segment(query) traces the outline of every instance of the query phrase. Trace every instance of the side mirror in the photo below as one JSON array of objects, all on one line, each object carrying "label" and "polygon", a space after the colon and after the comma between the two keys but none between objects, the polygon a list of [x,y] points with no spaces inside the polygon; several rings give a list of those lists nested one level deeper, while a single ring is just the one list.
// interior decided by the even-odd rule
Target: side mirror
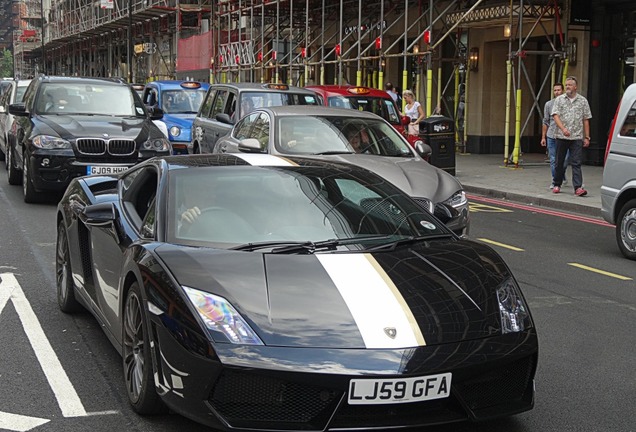
[{"label": "side mirror", "polygon": [[218,113],[220,114],[216,114],[215,119],[220,122],[225,124],[232,125],[234,124],[230,117],[227,113]]},{"label": "side mirror", "polygon": [[415,143],[415,149],[418,154],[424,159],[428,161],[430,159],[432,152],[432,148],[427,144],[420,140]]},{"label": "side mirror", "polygon": [[26,111],[26,107],[24,103],[17,103],[13,104],[9,104],[9,113],[15,116],[27,116],[30,114]]},{"label": "side mirror", "polygon": [[4,106],[0,106],[0,114],[5,114],[6,112],[6,108]]},{"label": "side mirror", "polygon": [[116,220],[117,214],[115,207],[113,203],[100,203],[85,207],[82,213],[82,219],[86,225],[97,227],[108,227]]},{"label": "side mirror", "polygon": [[163,110],[161,108],[157,107],[154,107],[150,108],[150,119],[153,120],[159,120],[163,118],[164,114]]},{"label": "side mirror", "polygon": [[240,141],[238,147],[239,151],[249,153],[262,153],[264,152],[259,141],[254,138],[246,138]]},{"label": "side mirror", "polygon": [[401,124],[404,126],[408,126],[409,125],[411,121],[410,117],[406,116],[402,116],[401,120]]}]

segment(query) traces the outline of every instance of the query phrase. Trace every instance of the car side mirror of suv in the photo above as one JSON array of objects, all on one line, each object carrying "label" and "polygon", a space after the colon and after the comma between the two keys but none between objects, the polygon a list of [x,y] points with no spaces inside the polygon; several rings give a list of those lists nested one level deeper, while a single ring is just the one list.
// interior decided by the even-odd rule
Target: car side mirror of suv
[{"label": "car side mirror of suv", "polygon": [[6,113],[6,108],[4,106],[0,106],[0,114],[2,114]]},{"label": "car side mirror of suv", "polygon": [[26,107],[24,103],[17,103],[13,104],[9,104],[9,113],[15,116],[27,116],[30,114],[26,111]]},{"label": "car side mirror of suv", "polygon": [[240,141],[238,147],[239,151],[243,152],[252,153],[260,153],[264,152],[258,139],[252,138],[246,138],[241,140]]},{"label": "car side mirror of suv", "polygon": [[154,107],[150,108],[150,119],[153,120],[159,120],[163,118],[164,114],[163,110],[161,108],[157,107]]}]

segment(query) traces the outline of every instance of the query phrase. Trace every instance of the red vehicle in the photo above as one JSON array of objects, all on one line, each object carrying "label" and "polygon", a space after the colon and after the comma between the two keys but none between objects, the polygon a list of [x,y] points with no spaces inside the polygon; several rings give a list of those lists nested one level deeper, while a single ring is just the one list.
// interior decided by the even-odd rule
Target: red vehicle
[{"label": "red vehicle", "polygon": [[347,85],[343,86],[333,85],[319,85],[306,87],[321,96],[326,106],[337,107],[361,110],[375,113],[387,121],[406,138],[410,145],[414,148],[416,142],[421,140],[417,135],[408,135],[408,130],[407,126],[410,122],[409,117],[401,115],[400,109],[387,92],[382,90],[366,87],[362,87]]}]

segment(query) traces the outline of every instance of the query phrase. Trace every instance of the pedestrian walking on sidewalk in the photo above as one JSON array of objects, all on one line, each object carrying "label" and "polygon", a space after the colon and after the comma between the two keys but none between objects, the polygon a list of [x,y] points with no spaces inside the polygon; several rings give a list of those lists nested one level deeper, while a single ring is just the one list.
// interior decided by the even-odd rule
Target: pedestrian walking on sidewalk
[{"label": "pedestrian walking on sidewalk", "polygon": [[[547,101],[544,107],[544,115],[542,129],[542,133],[541,146],[546,147],[547,145],[547,150],[550,163],[551,173],[551,183],[549,188],[551,191],[554,187],[556,160],[556,141],[555,134],[557,126],[551,114],[554,100],[563,93],[564,87],[562,83],[556,83],[553,87],[553,92],[554,98]],[[569,152],[565,155],[563,185],[567,182],[565,174],[566,173],[569,160]]]},{"label": "pedestrian walking on sidewalk", "polygon": [[584,196],[588,193],[583,187],[583,182],[581,166],[583,147],[588,147],[590,143],[590,124],[589,119],[593,117],[587,99],[577,93],[577,81],[575,77],[571,76],[566,79],[565,86],[565,93],[555,99],[551,113],[555,121],[557,128],[555,135],[557,144],[556,159],[556,166],[553,193],[559,193],[564,179],[565,169],[564,163],[568,150],[572,176],[572,182],[576,196]]}]

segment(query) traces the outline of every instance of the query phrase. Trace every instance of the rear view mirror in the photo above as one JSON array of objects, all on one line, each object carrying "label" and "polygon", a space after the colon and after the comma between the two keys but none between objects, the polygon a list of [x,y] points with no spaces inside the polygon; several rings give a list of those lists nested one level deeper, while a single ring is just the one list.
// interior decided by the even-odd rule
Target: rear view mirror
[{"label": "rear view mirror", "polygon": [[2,114],[6,113],[6,108],[4,106],[0,106],[0,114]]},{"label": "rear view mirror", "polygon": [[426,144],[422,141],[417,141],[415,144],[415,149],[418,154],[424,159],[428,161],[430,159],[432,152],[432,148],[427,144]]},{"label": "rear view mirror", "polygon": [[26,107],[24,103],[17,103],[13,104],[9,104],[9,113],[15,116],[28,116],[28,112],[26,111]]},{"label": "rear view mirror", "polygon": [[98,227],[108,227],[116,218],[116,210],[113,203],[100,203],[85,207],[82,213],[82,219],[86,225]]},{"label": "rear view mirror", "polygon": [[161,108],[157,107],[153,107],[149,109],[150,111],[150,119],[153,120],[159,120],[163,118],[164,114],[163,110]]}]

